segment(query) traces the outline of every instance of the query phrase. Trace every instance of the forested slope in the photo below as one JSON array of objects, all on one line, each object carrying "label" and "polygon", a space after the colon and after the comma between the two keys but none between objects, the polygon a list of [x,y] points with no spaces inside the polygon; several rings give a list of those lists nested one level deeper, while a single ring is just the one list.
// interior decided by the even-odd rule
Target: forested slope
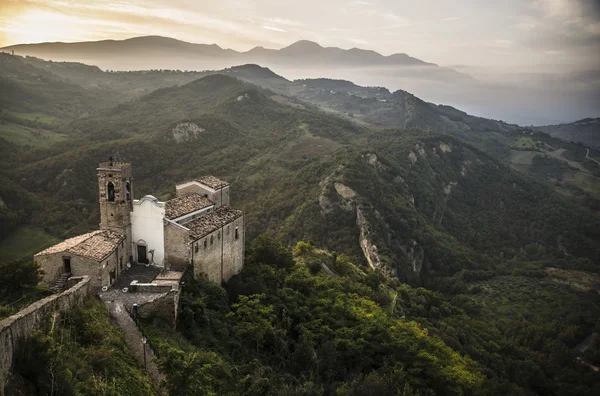
[{"label": "forested slope", "polygon": [[[248,241],[269,233],[251,250],[245,271],[227,286],[227,294],[216,285],[188,280],[182,305],[180,332],[165,334],[158,323],[148,324],[156,335],[171,391],[201,389],[215,393],[364,394],[370,387],[378,393],[435,394],[594,394],[599,380],[587,365],[576,363],[576,346],[598,328],[599,305],[596,288],[577,290],[578,284],[556,276],[556,267],[570,276],[578,269],[593,279],[598,274],[600,227],[597,215],[554,192],[551,188],[515,171],[477,147],[439,131],[416,129],[375,129],[304,106],[279,101],[272,92],[224,75],[213,75],[179,86],[160,89],[140,98],[75,119],[60,128],[66,139],[48,146],[30,147],[7,141],[1,149],[3,232],[8,234],[21,224],[39,227],[56,236],[69,236],[98,227],[96,165],[113,154],[133,164],[135,198],[151,193],[163,200],[172,196],[176,182],[211,173],[232,182],[232,203],[246,212]],[[330,253],[316,251],[310,244],[299,244],[295,265],[287,249],[303,239]]]}]

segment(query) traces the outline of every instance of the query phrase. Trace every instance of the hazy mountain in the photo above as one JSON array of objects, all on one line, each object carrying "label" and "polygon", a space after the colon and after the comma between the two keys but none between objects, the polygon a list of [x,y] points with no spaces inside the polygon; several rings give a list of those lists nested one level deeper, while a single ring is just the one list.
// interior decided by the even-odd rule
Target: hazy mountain
[{"label": "hazy mountain", "polygon": [[[211,74],[225,74],[272,91],[265,94],[279,103],[299,108],[311,108],[333,113],[359,124],[387,128],[417,128],[449,134],[473,145],[506,164],[540,181],[552,184],[557,190],[567,194],[581,204],[595,208],[600,208],[600,168],[596,162],[600,157],[600,153],[592,146],[588,155],[585,147],[552,137],[531,128],[475,116],[450,106],[429,103],[410,93],[403,90],[392,92],[382,87],[363,87],[350,81],[322,78],[291,81],[267,68],[252,64],[236,66],[218,71],[193,72],[165,71],[105,72],[98,68],[79,63],[52,62],[30,57],[26,58],[16,57],[27,65],[24,69],[42,72],[58,80],[59,75],[66,82],[83,86],[86,93],[102,89],[112,93],[113,102],[125,102],[135,99],[156,89],[183,85]],[[0,135],[15,140],[35,142],[32,132],[22,132],[18,137],[0,129]],[[2,117],[7,123],[7,129],[10,125],[23,127],[23,121],[14,117],[8,119],[9,112]],[[591,121],[587,127],[594,135],[594,125]],[[136,119],[147,119],[146,115],[141,115]],[[12,96],[8,95],[3,100],[10,100]],[[131,129],[138,129],[139,125],[133,125]],[[54,114],[52,109],[45,112]]]},{"label": "hazy mountain", "polygon": [[104,69],[123,70],[172,69],[199,70],[208,69],[219,69],[243,63],[258,63],[265,66],[283,68],[323,68],[336,67],[341,68],[394,67],[406,74],[439,81],[462,80],[471,80],[468,75],[411,57],[406,54],[395,54],[384,56],[376,52],[354,48],[347,50],[335,47],[324,47],[314,42],[302,40],[278,50],[257,47],[245,52],[240,52],[222,48],[217,45],[195,44],[159,36],[147,36],[121,40],[107,40],[91,42],[24,44],[1,48],[5,51],[13,51],[19,55],[28,55],[56,61],[74,61],[97,65]]},{"label": "hazy mountain", "polygon": [[600,118],[585,118],[572,123],[537,127],[536,129],[549,134],[554,137],[569,141],[581,142],[582,143],[600,149]]}]

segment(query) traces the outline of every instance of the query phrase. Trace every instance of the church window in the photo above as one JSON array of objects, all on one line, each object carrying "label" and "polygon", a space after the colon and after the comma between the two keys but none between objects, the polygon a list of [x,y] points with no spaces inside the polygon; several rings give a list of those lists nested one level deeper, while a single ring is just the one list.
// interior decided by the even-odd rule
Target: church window
[{"label": "church window", "polygon": [[208,248],[207,247],[207,241],[205,238],[204,243],[204,249]]},{"label": "church window", "polygon": [[210,240],[211,246],[213,243],[213,235],[211,235]]},{"label": "church window", "polygon": [[199,247],[197,242],[195,245],[195,253],[198,253],[199,251]]},{"label": "church window", "polygon": [[235,240],[238,240],[239,238],[239,234],[237,226],[235,229]]},{"label": "church window", "polygon": [[113,183],[111,182],[110,181],[107,185],[107,191],[108,201],[110,202],[114,202],[115,200],[115,188]]},{"label": "church window", "polygon": [[217,236],[218,234],[218,240],[220,240],[221,236],[220,237],[220,232],[218,232]]}]

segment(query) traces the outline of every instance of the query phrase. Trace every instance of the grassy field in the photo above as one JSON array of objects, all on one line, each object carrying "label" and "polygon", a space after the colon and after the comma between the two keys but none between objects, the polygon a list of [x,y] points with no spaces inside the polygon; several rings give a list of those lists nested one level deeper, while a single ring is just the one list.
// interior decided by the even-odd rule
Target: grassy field
[{"label": "grassy field", "polygon": [[515,150],[511,150],[511,156],[510,161],[512,164],[523,165],[532,165],[533,155],[534,157],[535,153],[530,151]]},{"label": "grassy field", "polygon": [[590,174],[579,172],[571,173],[573,172],[566,172],[564,175],[564,179],[567,183],[572,184],[578,187],[584,191],[590,193],[595,199],[600,199],[600,178],[594,176]]},{"label": "grassy field", "polygon": [[38,112],[34,113],[22,113],[10,111],[4,111],[7,113],[15,117],[19,118],[23,120],[38,122],[44,124],[51,125],[56,119],[56,117],[41,113]]},{"label": "grassy field", "polygon": [[527,150],[535,150],[536,148],[536,142],[530,137],[521,136],[513,143],[512,147],[516,149]]},{"label": "grassy field", "polygon": [[20,145],[27,145],[35,147],[47,147],[61,141],[66,139],[65,135],[50,131],[9,123],[0,124],[0,137],[12,143]]},{"label": "grassy field", "polygon": [[40,229],[27,226],[18,229],[7,238],[0,241],[0,260],[8,260],[31,257],[36,253],[61,241]]}]

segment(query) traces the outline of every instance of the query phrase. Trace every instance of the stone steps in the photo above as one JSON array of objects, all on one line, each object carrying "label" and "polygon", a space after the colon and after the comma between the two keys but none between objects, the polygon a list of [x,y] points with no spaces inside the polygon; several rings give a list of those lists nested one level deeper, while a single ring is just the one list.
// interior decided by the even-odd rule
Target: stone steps
[{"label": "stone steps", "polygon": [[49,289],[56,293],[59,293],[65,290],[67,286],[67,282],[71,274],[69,273],[62,273],[56,281],[55,284]]}]

